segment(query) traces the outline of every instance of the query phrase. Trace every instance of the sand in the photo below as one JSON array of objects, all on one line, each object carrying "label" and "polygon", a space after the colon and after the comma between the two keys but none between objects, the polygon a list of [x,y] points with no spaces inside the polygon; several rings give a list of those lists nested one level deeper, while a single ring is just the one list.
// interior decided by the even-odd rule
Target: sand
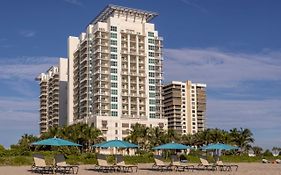
[{"label": "sand", "polygon": [[[145,175],[151,174],[156,175],[160,175],[165,174],[169,175],[176,174],[205,175],[211,175],[215,174],[220,175],[281,175],[281,164],[273,164],[251,163],[240,163],[238,164],[239,166],[238,171],[225,172],[219,171],[208,171],[196,170],[192,172],[190,171],[181,172],[169,171],[162,172],[153,170],[150,169],[152,164],[141,164],[140,163],[138,172],[130,173],[126,173],[126,174]],[[34,175],[37,173],[34,173],[30,172],[30,166],[0,166],[0,175]],[[94,166],[92,165],[81,165],[78,174],[81,175],[108,174],[106,175],[113,174],[124,174],[119,172],[113,173],[106,173],[98,172],[91,170]]]}]

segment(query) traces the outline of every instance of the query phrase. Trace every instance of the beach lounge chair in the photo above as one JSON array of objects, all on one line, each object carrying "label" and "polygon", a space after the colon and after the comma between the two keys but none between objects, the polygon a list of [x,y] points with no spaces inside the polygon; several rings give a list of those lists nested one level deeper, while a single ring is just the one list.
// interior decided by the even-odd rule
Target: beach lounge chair
[{"label": "beach lounge chair", "polygon": [[54,172],[54,167],[50,165],[46,165],[46,163],[43,155],[39,154],[34,154],[33,156],[34,164],[32,166],[32,171],[38,173],[44,174],[46,173],[50,173]]},{"label": "beach lounge chair", "polygon": [[276,159],[275,161],[277,164],[281,164],[281,160],[280,159]]},{"label": "beach lounge chair", "polygon": [[216,165],[214,164],[210,164],[206,159],[200,158],[200,162],[202,163],[198,164],[197,168],[198,167],[199,169],[208,170],[212,170],[212,171],[216,170]]},{"label": "beach lounge chair", "polygon": [[116,165],[119,169],[120,170],[124,172],[133,172],[135,168],[135,172],[137,172],[138,168],[138,166],[136,165],[131,165],[125,164],[125,163],[124,159],[122,155],[117,155],[116,158]]},{"label": "beach lounge chair", "polygon": [[172,170],[171,162],[170,164],[168,164],[164,163],[161,159],[162,159],[162,157],[158,155],[154,155],[154,160],[156,162],[152,165],[152,169],[156,169],[161,171],[168,170]]},{"label": "beach lounge chair", "polygon": [[262,163],[270,163],[268,160],[263,158],[262,161]]},{"label": "beach lounge chair", "polygon": [[66,173],[69,174],[77,174],[79,169],[79,166],[77,165],[70,165],[66,163],[65,156],[62,154],[57,154],[59,155],[55,155],[55,167],[56,171],[64,174]]},{"label": "beach lounge chair", "polygon": [[216,164],[216,165],[219,169],[221,171],[232,171],[232,168],[235,168],[236,172],[238,169],[238,165],[236,164],[225,164],[221,161],[217,161]]},{"label": "beach lounge chair", "polygon": [[98,165],[97,170],[100,171],[104,172],[115,171],[118,166],[114,165],[111,165],[107,163],[106,156],[104,155],[99,154],[97,155],[97,159]]},{"label": "beach lounge chair", "polygon": [[194,168],[194,165],[189,165],[186,163],[181,163],[177,156],[176,155],[172,155],[171,158],[171,166],[173,166],[176,172],[177,171],[192,170],[193,172]]}]

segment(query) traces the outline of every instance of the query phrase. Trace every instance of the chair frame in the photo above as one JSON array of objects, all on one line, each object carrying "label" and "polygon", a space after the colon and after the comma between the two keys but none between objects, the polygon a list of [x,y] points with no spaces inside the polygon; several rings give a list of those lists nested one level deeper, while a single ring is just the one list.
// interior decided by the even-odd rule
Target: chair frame
[{"label": "chair frame", "polygon": [[122,155],[116,155],[116,163],[115,165],[117,166],[118,170],[125,172],[134,172],[134,168],[136,173],[138,170],[138,166],[136,165],[127,165],[124,160]]},{"label": "chair frame", "polygon": [[79,168],[79,166],[77,165],[71,165],[67,164],[65,160],[65,156],[63,154],[59,154],[55,156],[55,166],[56,172],[61,172],[65,174],[65,173],[78,174]]},{"label": "chair frame", "polygon": [[53,174],[55,170],[54,166],[50,165],[46,165],[46,163],[43,155],[41,154],[34,154],[33,157],[34,163],[31,168],[31,171],[36,173],[40,173],[42,174],[52,172]]},{"label": "chair frame", "polygon": [[156,169],[161,171],[168,170],[172,170],[172,166],[170,162],[170,164],[166,164],[161,160],[161,156],[157,155],[154,155],[154,159],[155,163],[152,165],[152,169]]},{"label": "chair frame", "polygon": [[204,170],[208,170],[215,171],[217,168],[216,164],[210,164],[206,159],[200,158],[200,162],[202,163],[200,163],[196,166],[200,169],[204,168],[202,169]]}]

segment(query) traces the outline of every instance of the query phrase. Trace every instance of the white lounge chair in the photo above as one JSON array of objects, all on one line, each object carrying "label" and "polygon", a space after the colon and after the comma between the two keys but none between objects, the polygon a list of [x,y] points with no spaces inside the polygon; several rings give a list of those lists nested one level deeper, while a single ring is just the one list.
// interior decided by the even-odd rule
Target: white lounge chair
[{"label": "white lounge chair", "polygon": [[192,170],[193,172],[194,168],[194,165],[190,165],[186,163],[181,163],[180,161],[176,155],[172,155],[171,158],[172,162],[171,160],[171,166],[173,166],[176,171]]},{"label": "white lounge chair", "polygon": [[65,156],[62,154],[57,154],[59,155],[55,155],[55,167],[57,172],[60,172],[65,174],[66,173],[77,174],[79,169],[79,166],[77,165],[70,165],[66,163]]},{"label": "white lounge chair", "polygon": [[116,158],[116,166],[121,170],[125,172],[133,172],[134,168],[135,170],[136,173],[138,169],[138,166],[136,165],[130,165],[126,164],[122,155],[117,155]]},{"label": "white lounge chair", "polygon": [[165,163],[161,160],[162,158],[162,157],[158,155],[154,155],[154,159],[155,163],[152,165],[152,169],[156,169],[161,171],[168,170],[172,170],[172,168],[171,164],[167,164]]},{"label": "white lounge chair", "polygon": [[210,164],[206,159],[200,158],[200,162],[202,163],[198,164],[197,168],[198,167],[200,169],[204,168],[202,169],[204,170],[212,170],[212,171],[216,170],[216,165],[214,164]]},{"label": "white lounge chair", "polygon": [[39,154],[34,154],[33,156],[34,164],[33,164],[31,169],[32,169],[33,172],[44,174],[45,173],[50,173],[54,172],[54,167],[51,165],[46,165],[46,163],[43,155]]}]

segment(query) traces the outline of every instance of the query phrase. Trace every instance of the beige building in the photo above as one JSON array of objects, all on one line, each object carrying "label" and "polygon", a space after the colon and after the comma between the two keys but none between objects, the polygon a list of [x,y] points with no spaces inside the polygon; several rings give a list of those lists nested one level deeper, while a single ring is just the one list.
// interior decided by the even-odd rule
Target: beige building
[{"label": "beige building", "polygon": [[195,84],[190,81],[182,82],[177,81],[173,81],[169,84],[165,85],[163,89],[164,93],[164,114],[167,119],[168,117],[168,128],[173,129],[182,134],[193,134],[204,130],[206,127],[206,84]]},{"label": "beige building", "polygon": [[53,66],[48,69],[46,73],[42,73],[35,79],[39,81],[40,89],[40,97],[39,95],[40,101],[40,133],[47,132],[49,128],[57,126],[61,126],[66,125],[67,113],[67,66],[68,64],[67,59],[61,58],[60,57],[58,66]]},{"label": "beige building", "polygon": [[69,72],[68,79],[69,83],[68,88],[68,124],[80,122],[88,123],[92,123],[103,132],[107,139],[121,139],[128,135],[131,127],[137,122],[149,126],[159,126],[162,128],[167,128],[167,120],[163,118],[162,107],[162,38],[158,34],[153,23],[149,22],[158,15],[153,12],[112,5],[109,5],[94,19],[90,23],[87,27],[85,32],[78,37],[69,37],[68,42]]}]

